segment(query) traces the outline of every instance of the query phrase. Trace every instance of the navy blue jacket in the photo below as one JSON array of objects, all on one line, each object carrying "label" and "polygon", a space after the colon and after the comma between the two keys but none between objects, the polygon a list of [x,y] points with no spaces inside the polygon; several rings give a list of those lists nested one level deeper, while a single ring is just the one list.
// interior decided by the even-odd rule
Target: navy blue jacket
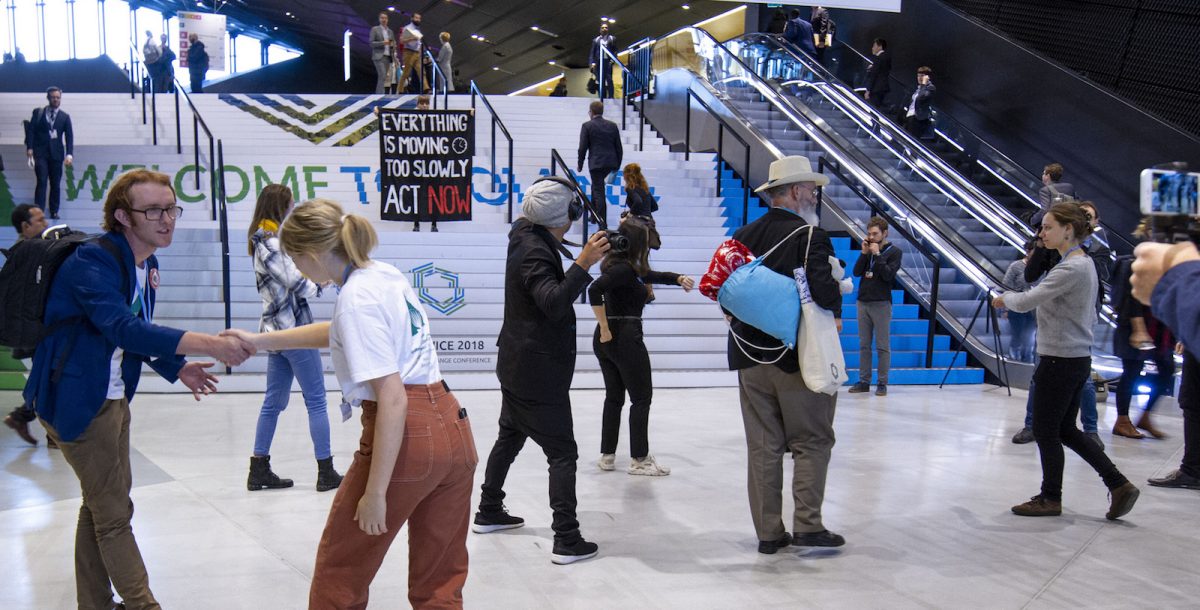
[{"label": "navy blue jacket", "polygon": [[811,57],[815,57],[816,51],[814,40],[814,32],[811,23],[799,17],[789,20],[784,33],[784,38],[796,45],[803,51]]},{"label": "navy blue jacket", "polygon": [[53,127],[56,131],[56,137],[52,138],[50,133],[51,127],[46,118],[49,106],[33,110],[25,138],[25,146],[27,150],[33,150],[35,157],[59,161],[64,160],[66,155],[73,155],[73,127],[69,115],[60,108],[57,112]]},{"label": "navy blue jacket", "polygon": [[[48,336],[38,345],[25,391],[25,400],[34,406],[39,416],[52,425],[64,441],[72,441],[85,431],[106,400],[112,356],[118,346],[125,350],[122,367],[126,398],[132,401],[144,362],[173,384],[186,360],[175,353],[184,331],[151,324],[132,313],[131,307],[135,294],[136,275],[132,250],[122,234],[113,232],[106,234],[122,251],[122,262],[131,281],[128,294],[122,294],[123,274],[114,257],[99,244],[86,244],[78,248],[59,269],[53,281],[46,306],[45,323],[49,325],[66,318],[81,316],[86,321],[63,328]],[[155,287],[145,286],[146,307],[152,312],[155,304]],[[70,349],[57,384],[51,381],[62,354]],[[148,277],[157,276],[157,259],[152,255],[145,262]]]},{"label": "navy blue jacket", "polygon": [[623,156],[623,150],[619,128],[613,122],[598,116],[582,124],[578,154],[578,167],[582,168],[586,156],[588,160],[589,169],[594,170],[620,168]]},{"label": "navy blue jacket", "polygon": [[1197,297],[1197,287],[1200,283],[1200,261],[1190,261],[1178,265],[1167,271],[1153,290],[1151,297],[1151,308],[1158,319],[1170,328],[1193,356],[1200,353],[1200,301]]}]

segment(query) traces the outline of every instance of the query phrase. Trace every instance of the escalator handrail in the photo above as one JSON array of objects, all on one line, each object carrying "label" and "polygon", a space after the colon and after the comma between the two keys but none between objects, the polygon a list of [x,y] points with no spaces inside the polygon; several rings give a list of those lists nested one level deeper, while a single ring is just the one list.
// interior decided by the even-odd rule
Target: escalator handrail
[{"label": "escalator handrail", "polygon": [[[947,164],[939,157],[897,125],[889,118],[878,112],[848,90],[837,92],[845,97],[839,102],[826,95],[829,100],[839,105],[839,110],[852,117],[864,114],[869,116],[878,124],[887,126],[891,136],[900,138],[908,149],[916,152],[923,162],[938,170],[939,175],[950,179],[942,181],[949,187],[964,191],[978,202],[964,197],[964,203],[976,204],[981,203],[988,212],[997,228],[1002,229],[1001,220],[1006,226],[1008,234],[1000,233],[1015,247],[1020,248],[1034,233],[1027,223],[1018,218],[992,197]],[[809,70],[819,74],[828,83],[846,87],[843,82],[821,65],[802,58],[793,44],[774,36],[763,34],[751,34],[746,37],[756,36],[774,43]],[[847,103],[854,104],[853,113],[841,104]],[[989,224],[982,217],[979,221]],[[879,141],[887,148],[887,142]],[[837,87],[830,88],[836,91]]]},{"label": "escalator handrail", "polygon": [[[916,206],[912,205],[894,192],[889,186],[872,177],[876,193],[886,193],[891,206],[896,209],[905,209],[909,212],[906,216],[920,220],[924,229],[925,239],[935,236],[944,241],[944,254],[950,259],[958,263],[957,265],[971,281],[979,287],[986,290],[998,285],[1003,285],[1003,272],[992,272],[977,261],[958,244],[946,239],[942,235],[942,231],[934,228],[934,223]],[[804,126],[787,98],[773,89],[756,73],[752,70],[735,54],[719,42],[705,29],[690,27],[680,29],[676,32],[690,31],[695,35],[706,36],[713,41],[715,49],[727,54],[732,61],[741,67],[748,76],[745,80],[749,83],[795,124],[803,130]],[[811,135],[813,131],[804,130]]]},{"label": "escalator handrail", "polygon": [[[939,122],[944,118],[949,120],[957,130],[966,134],[981,148],[986,148],[992,156],[1002,159],[1011,171],[1020,174],[1028,186],[1042,184],[1041,179],[1033,172],[1018,163],[1006,154],[996,148],[952,115],[942,110],[935,108]],[[976,156],[975,161],[998,178],[1030,205],[1032,210],[1041,209],[1040,201],[1010,182],[999,176]],[[1115,236],[1131,251],[1136,245],[1115,228],[1101,220],[1100,225],[1105,229],[1107,234]],[[834,44],[845,47],[869,66],[875,62],[847,43],[839,40]],[[911,93],[910,88],[894,76],[889,74],[889,81],[901,91]],[[938,135],[956,147],[964,148],[961,143],[953,139],[943,131],[937,130]]]}]

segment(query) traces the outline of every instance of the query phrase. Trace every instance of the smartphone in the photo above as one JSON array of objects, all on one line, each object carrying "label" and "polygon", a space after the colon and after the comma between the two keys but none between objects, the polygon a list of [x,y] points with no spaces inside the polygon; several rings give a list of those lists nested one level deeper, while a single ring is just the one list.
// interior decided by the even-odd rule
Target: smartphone
[{"label": "smartphone", "polygon": [[1198,185],[1200,185],[1200,173],[1187,173],[1168,170],[1146,169],[1140,174],[1140,209],[1144,215],[1186,215],[1195,216],[1200,215],[1200,204],[1198,204]]}]

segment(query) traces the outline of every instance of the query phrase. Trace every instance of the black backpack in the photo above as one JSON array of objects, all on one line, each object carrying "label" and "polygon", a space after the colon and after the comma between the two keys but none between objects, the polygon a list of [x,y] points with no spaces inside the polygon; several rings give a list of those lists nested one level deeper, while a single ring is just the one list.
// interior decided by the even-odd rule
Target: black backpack
[{"label": "black backpack", "polygon": [[[122,259],[121,251],[115,243],[101,235],[90,235],[64,227],[53,227],[40,239],[21,240],[3,253],[8,257],[0,272],[0,345],[12,348],[14,358],[30,358],[42,339],[62,328],[83,321],[79,316],[61,320],[48,327],[43,323],[51,285],[58,270],[76,249],[86,243],[98,243],[120,263]],[[121,263],[125,293],[129,288],[128,272]]]}]

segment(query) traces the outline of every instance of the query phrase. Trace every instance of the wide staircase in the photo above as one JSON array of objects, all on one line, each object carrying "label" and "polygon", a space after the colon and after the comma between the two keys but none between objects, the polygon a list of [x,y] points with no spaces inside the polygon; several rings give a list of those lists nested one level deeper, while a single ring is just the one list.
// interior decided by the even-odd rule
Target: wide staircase
[{"label": "wide staircase", "polygon": [[[256,329],[261,306],[244,240],[258,190],[270,182],[291,186],[298,201],[320,196],[338,201],[349,211],[379,219],[379,147],[372,106],[412,107],[414,98],[353,95],[197,95],[193,100],[196,110],[221,144],[229,227],[231,320],[234,327]],[[142,125],[140,97],[77,94],[65,98],[63,108],[72,115],[76,133],[75,166],[65,171],[61,220],[80,230],[98,231],[104,193],[116,175],[132,167],[151,166],[173,177],[184,212],[173,245],[159,253],[163,276],[155,322],[212,333],[225,327],[221,243],[211,195],[209,141],[202,128],[193,129],[193,114],[183,98],[177,140],[172,96],[160,96],[149,125]],[[409,274],[430,315],[444,371],[452,388],[495,388],[495,344],[502,318],[504,264],[508,226],[508,145],[499,128],[492,168],[492,112],[477,98],[473,220],[440,223],[439,232],[411,232],[411,224],[376,221],[381,243],[375,255]],[[623,137],[626,162],[640,163],[661,206],[655,218],[665,246],[651,256],[654,268],[700,276],[717,244],[725,238],[722,197],[741,199],[740,184],[727,184],[717,196],[715,156],[674,154],[647,126],[640,152],[637,115],[631,111]],[[725,367],[726,329],[718,307],[697,293],[663,286],[646,312],[646,337],[659,387],[733,386],[737,379]],[[522,192],[551,169],[551,149],[557,148],[568,164],[575,164],[579,129],[591,100],[579,98],[515,98],[495,96],[488,100],[513,138],[513,217],[519,215]],[[32,199],[34,174],[16,162],[23,158],[19,134],[0,133],[0,152],[10,164],[0,178],[0,209]],[[579,302],[576,388],[604,386],[591,350],[593,316],[589,306]],[[266,358],[260,355],[237,367],[220,385],[223,391],[255,391],[264,388]],[[0,124],[16,124],[45,99],[35,95],[10,94],[0,97]],[[330,293],[311,301],[316,319],[329,319],[335,297]],[[624,199],[619,185],[608,190],[609,219],[615,222]],[[179,391],[149,375],[143,387],[149,391]],[[450,108],[470,108],[470,96],[451,96]],[[621,123],[618,102],[610,102],[605,114]],[[153,116],[157,116],[158,146],[153,146]],[[199,168],[192,144],[199,133]],[[590,193],[586,172],[579,179]]]}]

